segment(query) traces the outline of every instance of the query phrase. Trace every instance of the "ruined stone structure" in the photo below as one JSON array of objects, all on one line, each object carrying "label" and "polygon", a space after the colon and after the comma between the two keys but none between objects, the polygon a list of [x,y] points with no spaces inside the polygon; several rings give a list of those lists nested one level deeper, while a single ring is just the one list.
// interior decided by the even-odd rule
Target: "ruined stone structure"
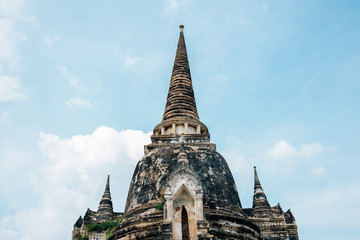
[{"label": "ruined stone structure", "polygon": [[89,231],[87,226],[91,224],[97,223],[101,224],[107,221],[115,222],[124,214],[122,213],[114,212],[112,203],[111,199],[110,186],[110,178],[108,175],[106,185],[104,193],[99,204],[98,210],[96,212],[91,210],[88,208],[83,218],[80,216],[74,225],[74,228],[72,234],[72,240],[76,240],[81,239],[86,236],[92,240],[105,240],[106,238],[107,230],[99,231]]},{"label": "ruined stone structure", "polygon": [[297,229],[294,218],[289,209],[285,214],[279,204],[274,207],[270,207],[260,183],[255,169],[255,182],[253,207],[248,209],[242,207],[234,180],[226,161],[216,150],[215,144],[211,143],[209,131],[205,124],[200,121],[196,105],[183,31],[181,24],[179,39],[165,109],[162,120],[154,129],[150,144],[144,147],[144,154],[137,164],[131,181],[124,213],[120,216],[118,225],[113,231],[108,240],[152,239],[185,240],[204,239],[246,239],[250,240],[261,239],[268,240],[279,239],[298,240]]},{"label": "ruined stone structure", "polygon": [[254,189],[253,204],[252,208],[248,208],[244,210],[248,216],[249,220],[256,224],[260,229],[261,235],[261,239],[268,240],[285,239],[294,240],[298,240],[297,226],[294,218],[290,210],[284,213],[279,203],[275,206],[271,208],[261,185],[257,174],[256,167],[254,167]]}]

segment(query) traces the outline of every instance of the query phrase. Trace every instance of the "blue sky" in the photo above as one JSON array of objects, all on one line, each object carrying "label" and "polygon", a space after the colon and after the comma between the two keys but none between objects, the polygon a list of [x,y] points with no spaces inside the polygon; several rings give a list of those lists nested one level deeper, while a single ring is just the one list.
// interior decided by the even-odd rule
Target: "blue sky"
[{"label": "blue sky", "polygon": [[360,143],[359,112],[360,94],[360,1],[264,1],[199,1],[193,0],[135,1],[46,1],[0,0],[0,234],[3,239],[52,239],[56,240],[69,239],[75,220],[89,208],[96,210],[105,186],[106,175],[111,174],[111,188],[115,211],[123,210],[132,173],[153,128],[162,118],[179,32],[178,26],[183,23],[198,110],[201,120],[208,126],[212,141],[229,163],[238,188],[243,207],[250,207],[253,193],[253,165],[257,166],[260,179],[271,205],[281,204],[284,210],[291,209],[297,221],[300,239],[358,239],[360,207],[359,147]]}]

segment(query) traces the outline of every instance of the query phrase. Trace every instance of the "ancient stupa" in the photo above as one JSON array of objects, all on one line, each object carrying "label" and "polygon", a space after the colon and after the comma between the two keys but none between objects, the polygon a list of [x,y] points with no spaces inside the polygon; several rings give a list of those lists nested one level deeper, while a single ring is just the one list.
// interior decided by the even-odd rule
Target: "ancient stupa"
[{"label": "ancient stupa", "polygon": [[290,211],[284,213],[279,204],[274,207],[270,207],[262,188],[255,168],[255,183],[253,208],[243,209],[234,179],[226,161],[216,150],[216,145],[210,142],[210,136],[207,126],[200,121],[196,105],[189,64],[183,30],[185,26],[181,25],[179,39],[164,113],[161,122],[155,126],[151,140],[151,144],[145,146],[144,154],[137,164],[131,181],[124,213],[120,216],[118,225],[112,231],[109,240],[152,239],[184,240],[205,239],[264,239],[269,240],[281,239],[298,240],[296,221]]}]

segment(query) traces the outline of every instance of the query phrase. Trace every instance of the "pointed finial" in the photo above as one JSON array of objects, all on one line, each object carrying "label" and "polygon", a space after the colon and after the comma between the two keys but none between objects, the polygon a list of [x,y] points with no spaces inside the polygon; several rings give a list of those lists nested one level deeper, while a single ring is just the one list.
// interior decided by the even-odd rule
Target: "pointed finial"
[{"label": "pointed finial", "polygon": [[183,32],[184,26],[185,25],[180,25],[179,28],[180,28],[180,32]]},{"label": "pointed finial", "polygon": [[254,166],[254,190],[256,191],[260,190],[261,191],[263,190],[261,185],[259,179],[256,169],[256,166]]},{"label": "pointed finial", "polygon": [[105,193],[110,193],[110,186],[109,181],[110,175],[107,175],[107,181],[105,191]]}]

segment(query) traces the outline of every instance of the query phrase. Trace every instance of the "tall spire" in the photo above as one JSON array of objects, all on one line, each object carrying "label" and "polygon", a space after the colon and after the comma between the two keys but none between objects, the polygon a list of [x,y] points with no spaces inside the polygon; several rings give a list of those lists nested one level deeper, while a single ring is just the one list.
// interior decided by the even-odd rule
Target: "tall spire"
[{"label": "tall spire", "polygon": [[271,208],[269,204],[265,194],[261,185],[259,179],[256,169],[255,165],[254,168],[254,187],[253,206],[253,210],[254,214],[260,215],[265,214],[271,211]]},{"label": "tall spire", "polygon": [[188,59],[184,36],[183,30],[184,26],[180,24],[180,34],[176,54],[169,88],[166,105],[163,117],[163,121],[174,118],[183,117],[193,119],[199,119],[197,111],[193,88]]},{"label": "tall spire", "polygon": [[107,181],[104,193],[99,204],[98,210],[96,214],[98,220],[108,220],[112,218],[113,214],[113,208],[111,199],[110,186],[110,177],[108,174],[107,179]]},{"label": "tall spire", "polygon": [[183,143],[192,142],[210,142],[210,136],[207,127],[199,119],[194,94],[188,59],[184,36],[183,30],[184,26],[180,24],[180,34],[170,82],[167,99],[162,121],[154,127],[153,134],[151,137],[152,143],[176,143],[185,142]]}]

